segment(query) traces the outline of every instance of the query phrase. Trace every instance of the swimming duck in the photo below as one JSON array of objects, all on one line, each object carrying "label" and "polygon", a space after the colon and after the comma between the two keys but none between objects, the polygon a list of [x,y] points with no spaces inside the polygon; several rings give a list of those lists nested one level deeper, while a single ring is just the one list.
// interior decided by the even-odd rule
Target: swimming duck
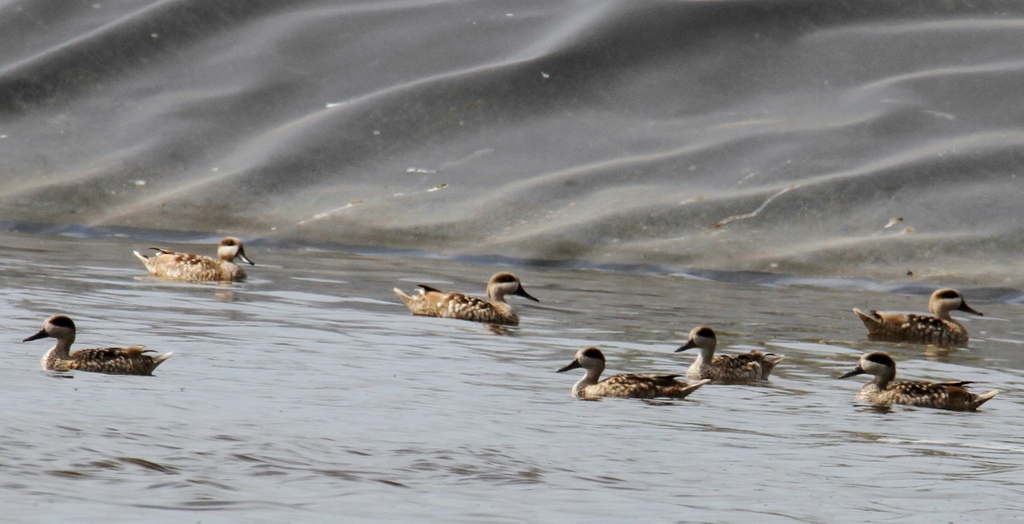
[{"label": "swimming duck", "polygon": [[226,237],[220,243],[217,251],[218,259],[189,253],[179,253],[161,248],[151,247],[159,253],[150,257],[134,251],[135,255],[143,262],[150,274],[155,276],[178,280],[193,281],[237,281],[246,278],[244,270],[233,262],[236,258],[254,266],[254,262],[246,257],[243,245],[239,239],[232,237]]},{"label": "swimming duck", "polygon": [[394,291],[415,315],[459,319],[498,325],[519,325],[519,318],[511,306],[505,302],[505,295],[517,295],[539,303],[539,300],[527,293],[516,276],[507,272],[501,272],[492,276],[487,286],[487,295],[489,300],[454,292],[446,292],[423,284],[419,285],[419,293],[411,297],[395,287]]},{"label": "swimming duck", "polygon": [[872,352],[862,356],[856,368],[840,377],[845,378],[865,373],[874,375],[874,379],[860,389],[856,397],[857,401],[886,406],[893,404],[898,404],[961,411],[973,411],[990,399],[996,396],[998,392],[994,390],[983,394],[968,392],[967,385],[972,383],[967,381],[936,383],[913,381],[895,381],[896,363],[889,355],[881,352]]},{"label": "swimming duck", "polygon": [[674,379],[680,375],[662,375],[618,374],[599,381],[600,376],[604,369],[606,360],[602,352],[598,348],[588,347],[578,351],[573,361],[557,371],[559,373],[582,367],[586,370],[586,375],[573,386],[572,397],[579,399],[595,399],[603,397],[636,398],[649,399],[658,397],[683,398],[710,381],[702,380],[692,383],[680,382]]},{"label": "swimming duck", "polygon": [[916,342],[942,345],[963,346],[967,345],[969,340],[967,328],[948,313],[953,310],[963,311],[983,316],[983,314],[968,306],[960,292],[946,288],[937,290],[929,298],[929,309],[932,315],[871,310],[869,315],[855,308],[853,310],[868,329],[870,339],[901,342]]},{"label": "swimming duck", "polygon": [[153,352],[138,346],[123,348],[103,348],[83,349],[71,353],[70,349],[75,339],[76,329],[74,322],[68,317],[63,315],[49,317],[44,323],[41,331],[27,338],[23,342],[49,337],[55,338],[57,342],[55,346],[45,353],[41,360],[43,370],[67,371],[77,370],[110,374],[133,375],[150,375],[155,368],[174,354],[170,352],[156,356],[145,354]]},{"label": "swimming duck", "polygon": [[714,356],[718,337],[710,327],[700,326],[690,330],[688,342],[675,351],[679,352],[698,347],[700,352],[693,364],[687,369],[686,377],[692,379],[710,379],[715,383],[729,383],[767,380],[775,365],[784,359],[784,355],[766,354],[754,349],[747,354]]}]

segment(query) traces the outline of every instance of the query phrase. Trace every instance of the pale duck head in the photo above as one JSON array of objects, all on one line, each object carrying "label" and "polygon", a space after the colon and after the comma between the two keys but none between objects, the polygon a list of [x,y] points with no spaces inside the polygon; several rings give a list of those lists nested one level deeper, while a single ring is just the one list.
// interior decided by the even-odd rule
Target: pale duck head
[{"label": "pale duck head", "polygon": [[218,249],[218,258],[225,261],[232,262],[237,258],[253,266],[256,264],[246,257],[243,244],[238,238],[232,237],[225,237],[220,243]]},{"label": "pale duck head", "polygon": [[692,329],[689,333],[688,342],[675,351],[680,352],[695,348],[699,348],[701,357],[706,361],[710,361],[714,353],[717,346],[717,337],[712,328],[705,326],[699,326]]},{"label": "pale duck head", "polygon": [[559,373],[579,368],[585,369],[588,375],[595,377],[599,377],[604,370],[606,361],[604,355],[599,349],[592,347],[588,347],[582,349],[577,352],[574,361],[556,371]]},{"label": "pale duck head", "polygon": [[982,313],[968,306],[961,293],[953,289],[945,288],[934,291],[929,300],[929,309],[931,313],[941,318],[949,318],[949,311],[958,310],[974,314],[983,317]]},{"label": "pale duck head", "polygon": [[50,317],[45,321],[41,330],[35,334],[23,340],[24,342],[41,339],[41,338],[50,337],[54,338],[61,342],[68,344],[74,341],[76,333],[76,328],[74,323],[69,317],[62,315],[56,315]]},{"label": "pale duck head", "polygon": [[507,272],[501,272],[492,276],[489,281],[487,288],[487,296],[492,300],[500,302],[504,301],[505,295],[513,295],[520,296],[539,303],[539,300],[528,293],[523,288],[519,279],[511,273]]},{"label": "pale duck head", "polygon": [[841,379],[862,374],[869,374],[874,376],[879,388],[884,388],[886,384],[895,378],[896,372],[896,363],[890,356],[882,352],[874,352],[863,355],[860,359],[858,366],[840,377]]}]

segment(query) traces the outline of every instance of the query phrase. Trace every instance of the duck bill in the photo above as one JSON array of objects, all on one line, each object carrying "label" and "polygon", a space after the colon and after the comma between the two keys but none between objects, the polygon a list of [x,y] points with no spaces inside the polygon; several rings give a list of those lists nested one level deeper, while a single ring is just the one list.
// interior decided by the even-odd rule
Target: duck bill
[{"label": "duck bill", "polygon": [[255,263],[251,261],[251,260],[247,258],[244,252],[244,249],[240,249],[237,254],[236,257],[249,264],[255,266]]},{"label": "duck bill", "polygon": [[675,352],[680,352],[697,347],[696,342],[693,340],[689,340],[686,344],[675,350]]},{"label": "duck bill", "polygon": [[513,294],[515,295],[523,297],[536,302],[539,302],[539,300],[528,293],[525,290],[521,285],[518,290]]},{"label": "duck bill", "polygon": [[578,360],[574,360],[569,364],[558,370],[556,371],[559,373],[567,371],[574,369],[580,368],[581,366]]},{"label": "duck bill", "polygon": [[982,313],[970,307],[965,301],[961,301],[961,304],[958,310],[974,314],[979,316],[983,316]]},{"label": "duck bill", "polygon": [[31,341],[36,340],[47,337],[48,335],[44,329],[33,335],[24,339],[23,342]]},{"label": "duck bill", "polygon": [[865,373],[862,367],[858,365],[856,368],[850,371],[839,377],[841,379],[847,378]]}]

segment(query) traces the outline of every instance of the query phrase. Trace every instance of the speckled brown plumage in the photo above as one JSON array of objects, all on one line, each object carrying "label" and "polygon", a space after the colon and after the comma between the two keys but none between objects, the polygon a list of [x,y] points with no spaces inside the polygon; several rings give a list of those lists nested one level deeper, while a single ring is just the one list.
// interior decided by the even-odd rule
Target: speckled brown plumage
[{"label": "speckled brown plumage", "polygon": [[394,291],[415,315],[458,319],[500,325],[518,325],[519,317],[510,305],[505,302],[505,296],[510,295],[520,296],[535,301],[539,301],[524,290],[517,276],[507,272],[501,272],[492,276],[487,287],[488,300],[460,293],[447,292],[421,284],[418,294],[410,296],[395,287]]},{"label": "speckled brown plumage", "polygon": [[900,342],[911,342],[951,346],[966,346],[969,341],[968,330],[962,323],[950,316],[950,311],[959,310],[982,316],[982,314],[969,306],[958,291],[951,289],[939,289],[932,294],[929,300],[929,309],[932,315],[871,310],[869,315],[855,308],[853,309],[868,330],[870,339]]},{"label": "speckled brown plumage", "polygon": [[57,342],[55,346],[45,353],[40,363],[44,370],[63,371],[75,370],[111,374],[134,375],[150,375],[156,367],[172,356],[172,351],[161,355],[149,355],[152,351],[138,346],[84,349],[71,353],[70,349],[75,339],[76,329],[72,319],[62,315],[55,315],[45,321],[42,330],[23,341],[29,341],[47,337],[55,338]]},{"label": "speckled brown plumage", "polygon": [[699,353],[696,359],[687,370],[686,377],[692,379],[709,379],[714,383],[741,383],[767,380],[775,366],[784,359],[784,355],[766,354],[754,349],[746,354],[730,355],[714,355],[717,345],[717,336],[711,328],[704,326],[699,326],[691,330],[687,343],[675,351],[678,352],[685,351],[692,348],[699,348]]},{"label": "speckled brown plumage", "polygon": [[704,379],[693,383],[680,382],[675,379],[680,375],[619,374],[609,377],[604,380],[598,380],[605,367],[605,358],[602,352],[596,348],[590,347],[579,350],[572,362],[557,371],[562,372],[581,367],[586,370],[586,375],[574,385],[571,393],[573,398],[584,399],[596,399],[604,397],[633,398],[649,399],[661,397],[682,399],[709,381]]},{"label": "speckled brown plumage", "polygon": [[977,394],[967,390],[968,381],[933,383],[917,381],[895,381],[896,363],[889,355],[881,352],[874,352],[862,356],[856,368],[840,377],[845,378],[865,373],[874,375],[874,379],[860,389],[856,397],[857,401],[885,406],[897,404],[960,411],[974,411],[987,401],[996,396],[998,392],[994,390],[983,394]]},{"label": "speckled brown plumage", "polygon": [[135,250],[134,254],[143,262],[150,274],[159,277],[176,280],[193,281],[238,281],[246,278],[246,272],[233,261],[237,258],[251,265],[256,265],[246,257],[242,242],[235,237],[227,237],[221,241],[218,247],[218,259],[189,253],[180,253],[160,248],[154,248],[158,253],[152,256],[146,256]]}]

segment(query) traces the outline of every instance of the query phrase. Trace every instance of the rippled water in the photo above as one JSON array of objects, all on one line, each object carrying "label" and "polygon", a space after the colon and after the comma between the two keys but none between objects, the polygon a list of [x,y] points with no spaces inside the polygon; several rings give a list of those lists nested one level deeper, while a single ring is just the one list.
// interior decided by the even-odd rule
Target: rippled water
[{"label": "rippled water", "polygon": [[663,264],[716,269],[891,280],[910,272],[977,284],[1024,286],[1019,247],[1024,237],[1020,169],[1022,155],[1023,5],[1001,0],[958,2],[867,0],[850,3],[812,0],[622,1],[536,0],[519,1],[393,0],[370,2],[248,0],[9,0],[0,2],[0,220],[198,231],[229,230],[239,236],[476,256],[482,254],[549,260]]},{"label": "rippled water", "polygon": [[[253,243],[246,250],[256,263],[247,282],[233,285],[178,284],[152,280],[130,253],[153,240],[6,234],[0,237],[0,293],[7,344],[1,355],[0,500],[7,520],[266,522],[326,520],[496,522],[665,520],[738,522],[1003,521],[1020,517],[1024,447],[1021,408],[1024,332],[1019,326],[1020,306],[998,289],[963,289],[983,317],[966,318],[972,334],[971,348],[941,352],[908,345],[869,343],[850,306],[921,310],[928,289],[883,289],[858,281],[759,280],[755,275],[623,272],[512,267],[541,303],[517,302],[524,323],[509,336],[496,335],[471,322],[412,317],[390,290],[423,282],[477,293],[498,266],[384,254],[358,254]],[[684,401],[573,401],[568,392],[579,375],[554,373],[583,345],[599,345],[609,357],[609,372],[681,372],[694,356],[672,352],[698,322],[716,327],[724,353],[764,347],[787,356],[766,387],[706,386]],[[1002,392],[976,414],[900,408],[884,414],[852,402],[863,378],[836,380],[864,351],[881,347],[896,357],[905,378],[973,380]],[[79,327],[78,347],[134,343],[176,354],[151,377],[122,377],[83,373],[60,379],[38,370],[45,341],[18,343],[57,311],[74,317]],[[213,237],[190,244],[160,244],[205,251]]]},{"label": "rippled water", "polygon": [[[1021,177],[1022,7],[1013,2],[735,0],[642,2],[554,0],[516,2],[260,0],[0,0],[0,295],[7,344],[0,356],[0,498],[5,520],[268,522],[329,520],[469,522],[624,521],[810,522],[1003,521],[1019,518],[1022,508],[1021,380],[1024,361]],[[577,375],[555,373],[582,345],[599,345],[609,357],[609,372],[682,372],[694,355],[672,353],[697,323],[715,327],[724,352],[761,348],[787,355],[765,387],[706,386],[683,402],[573,401],[568,392]],[[884,414],[852,402],[864,378],[836,380],[862,353],[879,347],[893,354],[906,378],[972,380],[1002,392],[978,414],[902,408]],[[503,337],[472,323],[412,317],[390,290],[422,283],[479,293],[491,273],[511,266],[541,303],[517,303],[524,325]],[[957,286],[985,317],[970,317],[971,348],[947,351],[869,342],[851,307],[920,310],[935,286]],[[45,342],[18,343],[58,311],[77,320],[80,347],[135,343],[176,354],[152,377],[52,376],[37,369]],[[206,252],[227,231],[244,238],[256,266],[247,282],[228,286],[167,283],[148,278],[130,251],[156,245]]]}]

